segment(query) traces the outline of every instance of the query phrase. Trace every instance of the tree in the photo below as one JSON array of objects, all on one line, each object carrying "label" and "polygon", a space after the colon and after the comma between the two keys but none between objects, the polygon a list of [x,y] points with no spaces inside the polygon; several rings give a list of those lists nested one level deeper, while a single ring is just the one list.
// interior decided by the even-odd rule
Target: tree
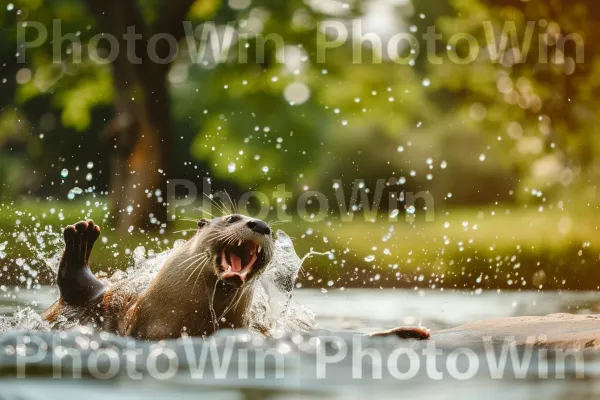
[{"label": "tree", "polygon": [[[179,95],[191,102],[183,104],[195,118],[192,129],[199,129],[202,133],[194,145],[194,154],[210,162],[211,156],[202,150],[211,136],[209,130],[216,127],[209,121],[200,121],[198,111],[201,104],[214,110],[216,120],[223,121],[222,112],[239,113],[232,121],[234,129],[250,126],[258,115],[262,127],[274,126],[273,134],[291,134],[299,128],[304,132],[291,139],[310,146],[313,135],[306,125],[316,124],[318,119],[304,119],[304,110],[298,110],[295,117],[281,107],[290,105],[281,95],[281,91],[259,84],[248,85],[251,90],[238,97],[237,105],[214,83],[234,79],[236,74],[244,74],[255,81],[266,83],[282,65],[275,61],[281,48],[257,40],[259,31],[247,36],[248,50],[254,57],[243,64],[234,56],[216,62],[214,68],[197,71],[199,61],[178,53],[175,44],[186,35],[184,21],[188,19],[196,24],[211,18],[210,23],[219,27],[235,24],[240,19],[263,19],[266,34],[272,31],[294,44],[312,41],[315,24],[310,29],[290,30],[290,22],[301,8],[308,20],[314,16],[299,0],[282,5],[264,1],[247,10],[229,7],[216,0],[187,0],[140,2],[135,1],[73,0],[44,4],[23,0],[14,7],[27,12],[16,15],[20,25],[32,20],[51,31],[57,19],[60,23],[59,41],[54,30],[52,40],[27,51],[27,60],[35,77],[17,88],[15,98],[21,109],[39,97],[50,98],[52,105],[60,108],[62,125],[84,131],[99,121],[92,114],[100,106],[113,105],[113,116],[104,129],[103,140],[110,155],[110,194],[113,205],[113,216],[121,232],[131,227],[148,228],[166,222],[166,181],[173,176],[174,141],[169,73],[175,63],[192,71],[193,81],[185,82],[187,87],[203,86],[198,99],[198,88],[193,99],[180,90]],[[280,151],[269,150],[262,160],[272,162],[271,177],[285,158]],[[14,43],[36,34],[30,25],[11,37]],[[116,50],[116,56],[109,65],[96,61],[109,55]],[[105,33],[116,39],[116,44],[102,38]],[[294,80],[290,72],[281,82]],[[229,146],[239,139],[235,131]],[[265,110],[274,111],[279,108],[279,114],[266,114]]]},{"label": "tree", "polygon": [[515,183],[515,188],[531,188],[546,194],[572,184],[586,185],[597,181],[600,161],[596,156],[600,147],[597,110],[598,70],[600,49],[593,39],[598,35],[598,26],[594,22],[600,14],[600,7],[596,2],[572,1],[525,2],[518,0],[452,0],[453,13],[440,16],[436,23],[446,41],[455,34],[469,34],[477,39],[477,45],[463,40],[453,49],[463,60],[470,53],[479,55],[464,66],[450,61],[446,55],[442,65],[428,65],[428,71],[434,88],[441,94],[440,98],[453,103],[459,115],[451,118],[462,120],[465,128],[486,133],[491,147],[501,148],[505,158],[518,167],[521,184]]}]

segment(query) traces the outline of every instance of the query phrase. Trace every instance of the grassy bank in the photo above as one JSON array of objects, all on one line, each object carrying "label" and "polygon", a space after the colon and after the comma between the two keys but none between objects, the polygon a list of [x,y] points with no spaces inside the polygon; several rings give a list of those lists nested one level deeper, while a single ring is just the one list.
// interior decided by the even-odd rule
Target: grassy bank
[{"label": "grassy bank", "polygon": [[[351,223],[335,220],[312,223],[294,221],[276,226],[292,236],[299,254],[311,251],[332,251],[332,256],[315,256],[306,262],[300,284],[313,287],[425,287],[470,289],[487,288],[516,289],[597,289],[600,285],[597,238],[600,218],[584,209],[571,212],[554,208],[515,208],[498,207],[472,210],[451,210],[428,222],[418,214],[414,222],[392,221],[385,215],[374,222],[368,222],[359,214]],[[135,231],[118,233],[107,224],[103,203],[43,203],[24,202],[0,207],[0,284],[23,282],[32,275],[22,267],[29,265],[34,272],[42,271],[40,282],[48,282],[42,263],[34,261],[60,251],[60,231],[66,224],[90,217],[103,226],[103,240],[99,242],[93,257],[94,270],[108,271],[132,265],[132,251],[142,245],[147,252],[159,252],[170,248],[175,240],[185,238],[183,230],[195,228],[194,222],[180,221],[171,224],[165,232],[145,234]],[[40,253],[43,243],[51,243]]]}]

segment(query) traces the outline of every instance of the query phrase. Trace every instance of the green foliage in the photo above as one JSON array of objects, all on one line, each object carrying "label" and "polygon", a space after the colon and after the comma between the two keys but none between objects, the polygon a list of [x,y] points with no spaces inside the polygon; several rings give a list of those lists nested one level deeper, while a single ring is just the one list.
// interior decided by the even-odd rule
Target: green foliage
[{"label": "green foliage", "polygon": [[[264,35],[276,33],[283,39],[284,49],[267,40],[263,61],[256,59],[263,45],[252,34],[236,43],[222,63],[202,65],[189,59],[183,47],[169,74],[176,134],[186,145],[177,147],[176,161],[193,159],[209,169],[211,174],[245,189],[270,187],[280,184],[329,188],[332,178],[375,180],[393,175],[408,177],[407,189],[424,188],[445,195],[451,182],[470,182],[452,190],[458,202],[521,201],[528,200],[508,193],[523,193],[523,188],[536,188],[550,194],[598,180],[600,143],[596,92],[600,86],[596,17],[600,15],[600,6],[586,1],[533,2],[481,0],[424,1],[393,9],[396,16],[408,26],[414,23],[422,52],[412,65],[397,65],[390,60],[372,64],[370,48],[362,47],[364,62],[356,64],[351,43],[328,51],[326,63],[317,63],[318,23],[331,16],[303,1],[256,1],[240,12],[221,0],[195,1],[187,15],[197,26],[208,20],[219,26],[232,25],[240,32],[249,31],[248,24]],[[82,0],[18,0],[12,12],[2,9],[0,15],[8,28],[0,44],[3,59],[13,59],[17,38],[17,22],[40,21],[52,35],[52,19],[61,18],[62,34],[76,33],[81,46],[65,41],[59,46],[48,40],[38,49],[27,49],[27,65],[13,65],[2,70],[12,83],[20,69],[28,69],[32,79],[1,88],[2,103],[24,115],[30,161],[58,159],[77,149],[46,142],[41,155],[38,134],[47,132],[41,123],[49,112],[61,116],[53,137],[68,139],[76,134],[102,131],[107,119],[103,111],[116,100],[111,66],[76,62],[77,54],[87,61],[90,52],[89,39],[103,29]],[[487,45],[492,38],[498,43],[507,21],[514,24],[520,44],[527,35],[528,23],[534,21],[529,53],[524,62],[516,62],[510,39],[497,61],[490,58]],[[444,61],[439,65],[428,61],[421,36],[432,23],[443,36],[437,52]],[[571,39],[561,55],[558,35],[578,34],[585,42],[585,64],[572,64],[578,52]],[[138,2],[143,17],[149,26],[156,23],[162,1]],[[284,92],[293,84],[305,85],[310,97],[302,104],[290,104]],[[448,162],[448,170],[434,170],[434,179],[428,179],[427,158]],[[448,52],[447,41],[455,34],[469,34],[477,38],[477,46],[462,39]],[[349,19],[369,9],[367,2],[358,2],[339,19]],[[548,63],[539,64],[542,34],[548,34]],[[478,57],[470,63],[458,64],[449,58],[454,51],[460,59],[478,51]],[[486,191],[472,189],[491,182]],[[247,53],[247,62],[240,58],[240,49]],[[28,27],[29,41],[36,34]],[[486,163],[479,161],[480,154],[486,155]],[[51,62],[58,53],[61,62]],[[407,150],[398,154],[399,145]]]},{"label": "green foliage", "polygon": [[109,67],[88,67],[82,67],[88,70],[87,76],[83,73],[71,85],[65,84],[62,91],[55,96],[55,103],[62,111],[62,122],[64,126],[74,128],[79,131],[83,131],[89,127],[91,120],[91,114],[93,109],[98,106],[105,105],[109,105],[112,101],[114,96],[111,76]]},{"label": "green foliage", "polygon": [[[597,180],[598,151],[600,144],[598,129],[597,99],[590,95],[595,80],[594,66],[598,64],[598,44],[592,40],[598,29],[590,22],[600,11],[596,4],[585,1],[540,3],[504,2],[489,0],[452,0],[451,4],[457,12],[454,16],[442,16],[437,23],[445,38],[458,33],[468,33],[475,36],[481,44],[492,45],[500,50],[496,60],[485,46],[479,48],[479,57],[472,63],[465,65],[453,64],[445,57],[443,65],[429,65],[429,72],[438,91],[448,91],[457,102],[462,116],[472,129],[489,133],[491,143],[503,150],[504,157],[520,169],[523,178],[522,187],[534,187],[545,191],[557,187],[569,186],[579,176],[582,181]],[[585,63],[577,62],[577,57],[585,51]],[[470,50],[463,47],[456,50],[464,56]],[[514,31],[516,39],[513,43],[510,34]],[[503,33],[507,40],[502,42]]]}]

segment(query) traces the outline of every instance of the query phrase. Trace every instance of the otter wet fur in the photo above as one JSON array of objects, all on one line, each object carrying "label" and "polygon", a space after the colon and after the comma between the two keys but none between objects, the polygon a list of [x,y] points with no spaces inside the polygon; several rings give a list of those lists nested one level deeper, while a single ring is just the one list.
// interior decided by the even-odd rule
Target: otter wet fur
[{"label": "otter wet fur", "polygon": [[[41,315],[51,323],[64,322],[91,324],[100,329],[141,339],[156,340],[188,336],[207,336],[222,328],[250,328],[248,313],[253,294],[253,284],[270,262],[274,251],[274,241],[272,229],[265,222],[236,214],[200,221],[195,235],[171,255],[145,290],[137,290],[130,280],[126,279],[109,286],[93,275],[89,266],[90,255],[94,244],[100,234],[100,228],[91,220],[67,227],[64,231],[65,250],[59,265],[57,280],[61,298]],[[256,330],[266,333],[266,328],[251,326]]]},{"label": "otter wet fur", "polygon": [[[93,275],[88,264],[94,244],[100,235],[100,228],[92,221],[80,222],[64,230],[65,250],[59,265],[57,280],[60,293],[59,299],[41,316],[55,326],[83,325],[92,324],[95,328],[125,336],[149,340],[159,340],[189,336],[207,336],[223,328],[248,328],[268,336],[269,329],[250,320],[249,311],[254,293],[254,284],[270,262],[273,256],[275,243],[271,227],[263,221],[237,214],[200,220],[195,235],[171,254],[149,285],[141,287],[135,278],[125,279],[109,285]],[[419,327],[409,327],[371,334],[371,336],[395,336],[405,339],[429,339],[429,331]]]}]

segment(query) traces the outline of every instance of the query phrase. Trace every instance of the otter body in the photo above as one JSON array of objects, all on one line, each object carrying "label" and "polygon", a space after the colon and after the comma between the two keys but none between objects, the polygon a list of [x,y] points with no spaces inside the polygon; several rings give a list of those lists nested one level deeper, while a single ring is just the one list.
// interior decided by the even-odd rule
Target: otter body
[{"label": "otter body", "polygon": [[[60,263],[57,281],[60,291],[60,297],[56,303],[43,313],[43,317],[51,323],[64,322],[95,325],[99,329],[141,339],[158,340],[183,336],[207,336],[222,328],[251,328],[248,313],[253,294],[253,284],[271,260],[274,244],[271,229],[266,223],[237,214],[225,217],[199,221],[197,233],[169,257],[156,276],[146,288],[139,288],[133,280],[126,279],[109,286],[95,277],[89,267],[90,252],[101,231],[92,221],[81,222],[64,230],[66,248]],[[260,327],[252,327],[262,332]]]}]

